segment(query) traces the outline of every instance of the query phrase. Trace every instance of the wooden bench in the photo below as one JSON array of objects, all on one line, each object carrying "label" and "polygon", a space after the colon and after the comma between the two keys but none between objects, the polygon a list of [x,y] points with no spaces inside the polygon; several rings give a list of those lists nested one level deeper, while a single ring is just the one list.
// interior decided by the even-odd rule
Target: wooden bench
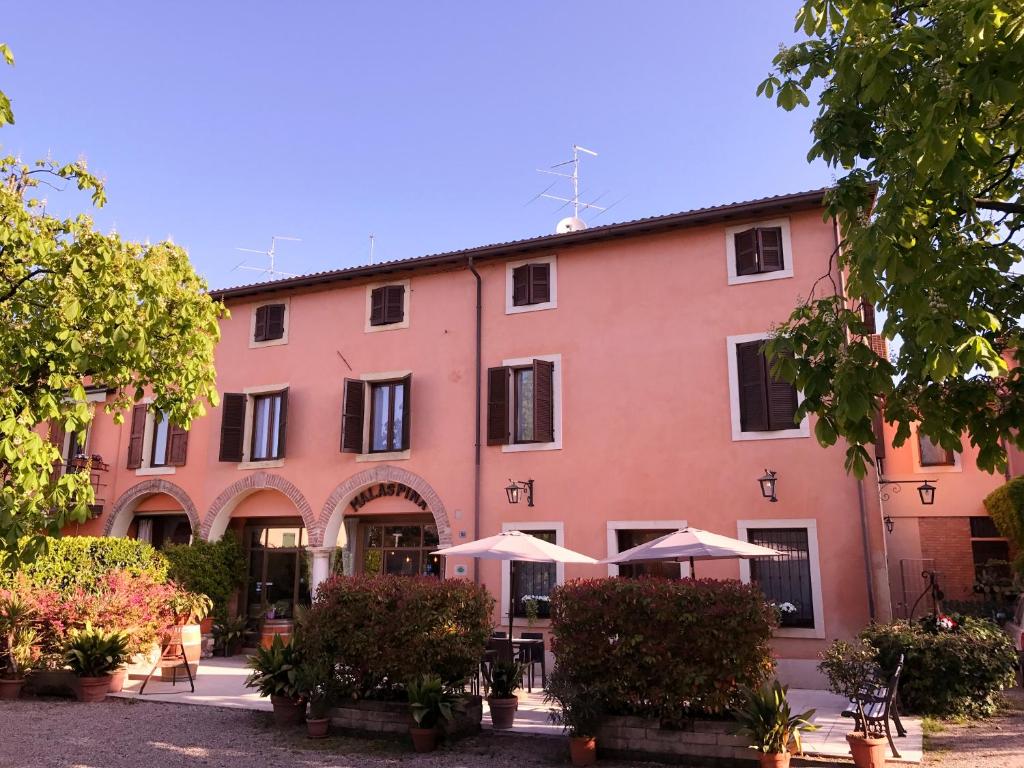
[{"label": "wooden bench", "polygon": [[863,729],[858,708],[859,702],[868,726],[875,725],[883,728],[894,757],[900,758],[891,733],[889,723],[891,719],[899,737],[906,737],[906,732],[900,720],[896,698],[904,658],[901,654],[895,670],[887,681],[876,680],[864,689],[842,712],[842,716],[853,718],[857,729]]}]

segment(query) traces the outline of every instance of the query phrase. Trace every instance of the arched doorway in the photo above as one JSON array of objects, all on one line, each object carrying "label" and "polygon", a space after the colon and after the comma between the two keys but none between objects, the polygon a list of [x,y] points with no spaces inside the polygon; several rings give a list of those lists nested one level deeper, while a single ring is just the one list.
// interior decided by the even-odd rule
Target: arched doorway
[{"label": "arched doorway", "polygon": [[318,575],[326,578],[328,555],[336,547],[334,570],[348,574],[383,573],[443,576],[441,559],[431,554],[434,549],[452,544],[452,534],[447,512],[439,496],[424,479],[407,470],[384,464],[356,474],[335,488],[323,507],[323,553],[314,564],[315,582]]},{"label": "arched doorway", "polygon": [[128,537],[145,541],[160,549],[167,544],[188,544],[199,528],[199,520],[195,506],[186,492],[174,483],[160,479],[151,479],[132,486],[116,500],[104,527],[104,536]]}]

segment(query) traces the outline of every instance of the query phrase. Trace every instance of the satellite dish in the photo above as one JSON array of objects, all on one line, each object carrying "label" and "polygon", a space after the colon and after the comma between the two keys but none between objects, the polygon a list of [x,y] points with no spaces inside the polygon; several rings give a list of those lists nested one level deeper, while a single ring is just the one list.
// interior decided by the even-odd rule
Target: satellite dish
[{"label": "satellite dish", "polygon": [[576,216],[570,216],[559,221],[556,226],[556,234],[560,234],[584,230],[587,226],[586,222]]}]

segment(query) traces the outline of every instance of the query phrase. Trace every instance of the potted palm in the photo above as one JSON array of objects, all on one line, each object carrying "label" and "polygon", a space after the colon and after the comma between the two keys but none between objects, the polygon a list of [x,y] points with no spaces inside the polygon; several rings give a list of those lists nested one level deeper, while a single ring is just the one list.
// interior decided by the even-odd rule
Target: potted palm
[{"label": "potted palm", "polygon": [[453,710],[458,704],[458,699],[447,693],[440,677],[432,674],[424,674],[419,678],[406,683],[406,690],[414,725],[409,728],[415,751],[421,753],[433,751],[436,747],[438,726],[442,720],[453,721]]},{"label": "potted palm", "polygon": [[[204,594],[182,590],[178,590],[170,601],[170,608],[175,617],[175,626],[170,629],[172,633],[180,635],[180,641],[192,674],[196,675],[201,654],[202,644],[202,634],[200,622],[207,617],[212,608],[212,601]],[[174,671],[168,667],[162,671],[162,676],[167,679],[174,676]]]},{"label": "potted palm", "polygon": [[545,693],[545,703],[557,705],[551,709],[549,716],[552,722],[561,726],[568,733],[571,761],[574,766],[588,766],[596,763],[597,751],[596,735],[602,715],[602,709],[599,697],[585,687],[575,688],[567,684],[557,667],[549,677],[547,689]]},{"label": "potted palm", "polygon": [[821,655],[822,662],[817,667],[827,677],[830,690],[851,700],[856,706],[859,729],[846,735],[856,768],[882,768],[886,761],[886,739],[882,730],[869,726],[864,714],[863,694],[879,678],[880,671],[877,661],[877,650],[863,641],[853,644],[837,639]]},{"label": "potted palm", "polygon": [[29,623],[32,615],[31,606],[13,595],[0,600],[0,639],[3,643],[2,652],[0,656],[0,699],[18,699],[25,682],[25,672],[31,664],[33,653],[33,647],[37,638],[35,630]]},{"label": "potted palm", "polygon": [[297,680],[297,685],[300,696],[308,703],[308,714],[306,719],[307,735],[311,738],[325,738],[328,734],[330,723],[330,710],[334,703],[337,693],[337,684],[334,667],[327,658],[312,660],[308,659],[300,665]]},{"label": "potted palm", "polygon": [[226,657],[235,655],[241,652],[246,626],[246,619],[242,617],[227,618],[222,616],[213,626],[213,632],[215,647]]},{"label": "potted palm", "polygon": [[300,694],[299,676],[300,654],[292,642],[284,643],[279,637],[275,637],[268,648],[259,647],[248,661],[248,666],[252,671],[246,681],[246,686],[258,689],[260,696],[269,697],[272,702],[275,722],[281,727],[301,723],[305,715],[306,703]]},{"label": "potted palm", "polygon": [[791,743],[798,753],[802,752],[801,732],[818,729],[810,721],[816,711],[812,709],[794,716],[787,698],[788,688],[783,686],[776,680],[770,685],[765,685],[757,689],[742,688],[743,704],[732,713],[739,724],[737,735],[745,736],[753,741],[751,747],[759,752],[760,768],[788,768],[790,760],[790,747]]},{"label": "potted palm", "polygon": [[490,693],[487,699],[493,729],[500,730],[512,728],[518,705],[518,699],[515,692],[521,685],[524,669],[522,664],[514,660],[500,660],[493,663],[491,670]]},{"label": "potted palm", "polygon": [[80,701],[91,702],[103,701],[109,691],[112,673],[128,660],[129,654],[129,638],[125,633],[94,628],[87,622],[84,629],[73,629],[69,632],[65,650],[64,661],[76,677],[78,683],[76,692]]}]

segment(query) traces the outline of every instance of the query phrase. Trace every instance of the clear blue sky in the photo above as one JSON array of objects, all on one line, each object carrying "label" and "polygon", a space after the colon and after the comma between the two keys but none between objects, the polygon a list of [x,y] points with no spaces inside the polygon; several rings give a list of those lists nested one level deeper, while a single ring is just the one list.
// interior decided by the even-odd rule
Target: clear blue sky
[{"label": "clear blue sky", "polygon": [[94,216],[104,231],[114,225],[125,238],[158,240],[172,234],[215,288],[252,281],[254,273],[230,271],[243,257],[235,247],[266,248],[273,234],[300,236],[304,242],[279,245],[279,269],[299,273],[366,263],[369,232],[376,234],[376,260],[401,258],[548,233],[563,213],[549,200],[525,204],[550,182],[533,170],[566,159],[574,141],[601,153],[583,163],[584,190],[618,204],[595,225],[821,186],[833,179],[827,167],[806,163],[812,109],[785,113],[754,93],[780,43],[792,41],[797,0],[705,0],[629,3],[606,1],[408,2],[178,2],[174,3],[38,2],[9,4],[0,38],[12,47],[18,65],[0,70],[0,87],[12,98],[17,124],[0,130],[2,149],[29,159],[50,154],[63,161],[85,156],[93,170],[107,179],[110,203]]}]

